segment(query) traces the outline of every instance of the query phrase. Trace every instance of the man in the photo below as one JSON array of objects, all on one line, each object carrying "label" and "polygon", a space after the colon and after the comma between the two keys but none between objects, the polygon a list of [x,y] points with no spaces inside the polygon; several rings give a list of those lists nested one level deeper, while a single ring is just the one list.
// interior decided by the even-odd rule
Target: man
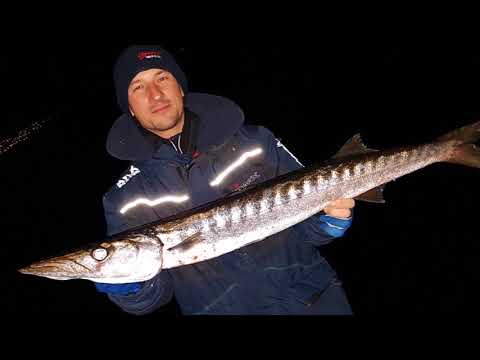
[{"label": "man", "polygon": [[[300,162],[265,127],[245,125],[243,112],[235,103],[223,97],[189,92],[186,77],[170,53],[157,46],[131,46],[122,52],[114,66],[114,78],[118,103],[123,114],[112,127],[107,142],[107,149],[113,157],[131,162],[126,172],[104,196],[104,205],[109,235],[154,221],[223,197],[301,167]],[[320,254],[319,247],[342,235],[350,225],[354,203],[353,199],[339,199],[320,214],[259,242],[207,261],[162,271],[148,282],[129,284],[94,284],[98,290],[108,294],[109,299],[126,312],[138,315],[152,313],[175,298],[183,314],[350,314],[351,310],[340,283],[334,271]],[[241,154],[259,146],[265,151],[239,165]]]}]

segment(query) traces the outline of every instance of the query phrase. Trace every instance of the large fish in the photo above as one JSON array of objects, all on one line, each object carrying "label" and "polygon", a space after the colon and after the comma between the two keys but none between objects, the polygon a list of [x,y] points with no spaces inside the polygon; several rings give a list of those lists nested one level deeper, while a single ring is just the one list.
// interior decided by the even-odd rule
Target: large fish
[{"label": "large fish", "polygon": [[369,149],[363,144],[358,134],[351,138],[332,159],[319,165],[300,169],[247,189],[242,192],[168,218],[121,233],[87,248],[34,263],[18,271],[57,280],[82,279],[106,283],[125,283],[149,280],[162,270],[196,263],[214,258],[261,240],[301,222],[324,209],[330,201],[341,198],[353,198],[366,201],[384,202],[382,195],[383,186],[388,182],[437,162],[450,162],[480,168],[480,149],[473,144],[480,139],[480,121],[451,132],[429,143],[381,151]]}]

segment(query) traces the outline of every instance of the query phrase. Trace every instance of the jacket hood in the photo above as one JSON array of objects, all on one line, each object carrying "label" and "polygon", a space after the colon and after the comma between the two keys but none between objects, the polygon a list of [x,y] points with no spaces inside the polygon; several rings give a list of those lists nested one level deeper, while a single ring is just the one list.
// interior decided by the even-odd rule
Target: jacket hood
[{"label": "jacket hood", "polygon": [[[201,126],[197,127],[197,133],[196,144],[197,148],[203,151],[207,150],[212,147],[220,145],[237,132],[244,123],[244,114],[241,108],[232,101],[224,97],[201,93],[187,93],[184,98],[184,107],[186,112],[189,111],[193,113],[197,119],[191,121],[199,121]],[[111,128],[107,137],[106,146],[108,153],[117,159],[130,161],[147,160],[151,158],[156,150],[157,143],[155,135],[145,129],[128,113],[120,116],[114,123]]]}]

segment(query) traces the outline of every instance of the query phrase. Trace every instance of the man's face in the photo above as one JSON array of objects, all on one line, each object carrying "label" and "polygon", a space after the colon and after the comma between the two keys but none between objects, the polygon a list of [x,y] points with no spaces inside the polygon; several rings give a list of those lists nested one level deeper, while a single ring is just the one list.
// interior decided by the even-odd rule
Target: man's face
[{"label": "man's face", "polygon": [[164,138],[169,138],[181,132],[184,122],[183,91],[174,77],[170,72],[159,69],[151,69],[138,73],[132,80],[128,89],[128,96],[130,111],[144,128]]}]

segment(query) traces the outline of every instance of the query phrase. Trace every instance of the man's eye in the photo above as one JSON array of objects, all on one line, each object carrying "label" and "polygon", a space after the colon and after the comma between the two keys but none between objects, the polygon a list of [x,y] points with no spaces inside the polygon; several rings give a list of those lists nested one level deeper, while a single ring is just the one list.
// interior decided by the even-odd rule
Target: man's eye
[{"label": "man's eye", "polygon": [[158,78],[158,81],[163,81],[169,78],[167,77],[169,76],[162,76]]},{"label": "man's eye", "polygon": [[142,84],[138,84],[140,85],[137,85],[132,88],[132,92],[133,92],[143,89],[143,85]]}]

